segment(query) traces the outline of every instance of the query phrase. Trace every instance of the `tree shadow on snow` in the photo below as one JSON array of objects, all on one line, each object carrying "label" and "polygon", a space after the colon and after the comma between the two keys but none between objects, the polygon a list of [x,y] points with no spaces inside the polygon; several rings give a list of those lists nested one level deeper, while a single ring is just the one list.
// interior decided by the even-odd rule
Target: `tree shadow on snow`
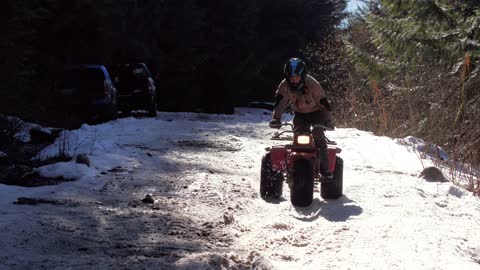
[{"label": "tree shadow on snow", "polygon": [[322,201],[318,198],[315,198],[312,203],[312,204],[306,207],[294,207],[294,217],[299,220],[311,222],[321,217],[333,222],[343,222],[349,219],[350,217],[355,216],[362,214],[363,210],[360,206],[351,203],[356,203],[345,196],[343,196],[336,200],[332,200]]}]

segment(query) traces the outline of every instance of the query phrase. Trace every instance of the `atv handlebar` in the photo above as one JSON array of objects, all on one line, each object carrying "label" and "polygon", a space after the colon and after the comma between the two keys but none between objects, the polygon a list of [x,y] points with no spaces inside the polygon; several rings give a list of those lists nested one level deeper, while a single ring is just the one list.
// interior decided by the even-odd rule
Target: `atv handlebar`
[{"label": "atv handlebar", "polygon": [[279,132],[280,131],[276,131],[270,139],[275,140],[284,140],[291,141],[292,139],[292,137],[282,137],[280,136],[286,133],[293,133],[293,124],[288,122],[283,122],[278,124],[278,128],[280,128],[283,126],[290,126],[291,128],[291,130],[286,130]]},{"label": "atv handlebar", "polygon": [[[273,135],[270,139],[275,140],[280,140],[291,141],[293,138],[290,136],[282,137],[280,136],[286,133],[293,133],[294,131],[293,124],[289,122],[281,122],[274,126],[274,128],[278,128],[279,129],[283,126],[290,126],[291,128],[291,130],[286,130],[279,132],[280,131],[275,131]],[[320,124],[317,124],[313,127],[321,128],[325,130],[326,131],[330,131],[335,130],[331,128]]]},{"label": "atv handlebar", "polygon": [[279,125],[284,126],[290,126],[293,131],[293,124],[289,122],[283,122]]},{"label": "atv handlebar", "polygon": [[[278,129],[282,127],[283,126],[290,126],[293,131],[293,124],[289,122],[282,122],[280,123],[271,125],[273,124],[271,122],[270,126],[274,128],[278,128]],[[326,131],[333,131],[334,129],[335,128],[331,127],[321,124],[314,124],[313,127],[316,128],[320,128]]]}]

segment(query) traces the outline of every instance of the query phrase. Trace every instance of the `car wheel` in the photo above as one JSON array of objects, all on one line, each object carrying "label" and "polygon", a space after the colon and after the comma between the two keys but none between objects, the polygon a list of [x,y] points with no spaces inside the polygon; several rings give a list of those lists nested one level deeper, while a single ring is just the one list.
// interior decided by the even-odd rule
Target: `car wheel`
[{"label": "car wheel", "polygon": [[110,104],[106,109],[101,118],[102,123],[103,122],[107,122],[116,119],[118,116],[118,109],[117,104],[116,97],[115,97]]}]

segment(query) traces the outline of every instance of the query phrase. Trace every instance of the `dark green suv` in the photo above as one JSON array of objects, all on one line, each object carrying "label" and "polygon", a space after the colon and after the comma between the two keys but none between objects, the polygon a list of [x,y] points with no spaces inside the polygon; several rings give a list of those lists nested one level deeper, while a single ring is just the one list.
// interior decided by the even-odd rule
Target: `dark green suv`
[{"label": "dark green suv", "polygon": [[120,64],[109,67],[109,70],[113,80],[114,85],[118,92],[119,108],[124,112],[129,112],[132,110],[147,110],[150,117],[155,117],[157,113],[157,92],[155,84],[151,75],[145,64],[141,63],[134,63],[132,64]]}]

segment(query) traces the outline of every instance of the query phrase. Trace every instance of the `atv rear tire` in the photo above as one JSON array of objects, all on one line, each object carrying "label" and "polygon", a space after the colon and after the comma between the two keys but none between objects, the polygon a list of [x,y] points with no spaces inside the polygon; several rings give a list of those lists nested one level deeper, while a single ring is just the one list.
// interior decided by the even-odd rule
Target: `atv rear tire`
[{"label": "atv rear tire", "polygon": [[297,206],[303,207],[307,206],[311,204],[313,200],[314,182],[313,176],[313,172],[310,161],[305,159],[300,159],[295,161],[293,168],[293,182],[291,186],[291,201],[292,205]]},{"label": "atv rear tire", "polygon": [[342,196],[343,190],[343,161],[340,157],[336,157],[335,171],[333,172],[334,176],[334,178],[329,182],[325,182],[321,184],[321,197],[324,199],[337,199]]},{"label": "atv rear tire", "polygon": [[272,166],[270,154],[268,153],[262,157],[261,166],[260,192],[261,197],[264,199],[268,199],[272,198],[274,199],[278,198],[282,195],[283,185],[283,177],[282,173],[276,172],[272,170]]}]

